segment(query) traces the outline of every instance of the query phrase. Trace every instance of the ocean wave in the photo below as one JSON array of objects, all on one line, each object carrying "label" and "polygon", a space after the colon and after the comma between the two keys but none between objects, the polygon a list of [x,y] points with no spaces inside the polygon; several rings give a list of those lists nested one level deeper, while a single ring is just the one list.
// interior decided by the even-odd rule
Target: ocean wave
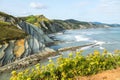
[{"label": "ocean wave", "polygon": [[94,40],[93,43],[94,41],[96,45],[100,45],[100,46],[106,43],[107,42],[101,41]]},{"label": "ocean wave", "polygon": [[90,39],[81,35],[75,35],[76,42],[77,41],[89,41]]},{"label": "ocean wave", "polygon": [[95,44],[96,45],[100,48],[98,49],[102,49],[101,50],[105,49],[102,45],[107,43],[104,41],[99,41],[95,40],[93,41]]},{"label": "ocean wave", "polygon": [[104,47],[100,46],[99,49],[102,49],[100,50],[106,49]]},{"label": "ocean wave", "polygon": [[91,40],[87,37],[82,35],[61,35],[59,36],[55,36],[54,39],[57,40],[68,42],[69,42],[78,41],[76,42],[81,41],[87,41]]},{"label": "ocean wave", "polygon": [[92,31],[88,31],[87,32],[83,32],[79,33],[81,34],[85,35],[83,34],[88,35],[93,35],[98,34],[102,34],[104,32],[92,32],[94,31],[90,32]]}]

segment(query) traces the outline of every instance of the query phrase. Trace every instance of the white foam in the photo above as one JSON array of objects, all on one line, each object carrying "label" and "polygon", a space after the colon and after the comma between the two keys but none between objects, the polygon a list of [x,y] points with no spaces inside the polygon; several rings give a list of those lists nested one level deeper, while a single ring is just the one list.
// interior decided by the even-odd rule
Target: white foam
[{"label": "white foam", "polygon": [[101,46],[99,47],[101,50],[106,49],[104,47]]},{"label": "white foam", "polygon": [[59,32],[57,33],[56,34],[60,35],[64,33],[62,32]]},{"label": "white foam", "polygon": [[49,60],[52,59],[58,58],[60,55],[56,55],[58,56],[48,57]]},{"label": "white foam", "polygon": [[94,40],[94,41],[96,44],[101,46],[102,45],[106,43],[104,41],[100,41]]},{"label": "white foam", "polygon": [[79,50],[85,50],[91,48],[93,46],[85,46],[87,47],[83,47]]},{"label": "white foam", "polygon": [[73,43],[68,41],[66,42],[64,43]]},{"label": "white foam", "polygon": [[104,32],[92,32],[94,31],[90,32],[92,31],[88,31],[86,32],[82,32],[79,34],[91,35],[100,34]]},{"label": "white foam", "polygon": [[89,41],[89,38],[87,38],[81,35],[76,35],[75,37],[76,41]]},{"label": "white foam", "polygon": [[104,50],[102,49],[106,49],[105,48],[101,46],[107,42],[101,41],[93,40],[95,41],[92,41],[96,43],[94,44],[99,46],[99,49]]}]

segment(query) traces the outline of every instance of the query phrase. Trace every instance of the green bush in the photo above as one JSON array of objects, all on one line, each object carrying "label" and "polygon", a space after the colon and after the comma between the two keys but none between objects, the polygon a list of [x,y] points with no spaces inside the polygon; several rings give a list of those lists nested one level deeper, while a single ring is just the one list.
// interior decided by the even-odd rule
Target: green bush
[{"label": "green bush", "polygon": [[116,68],[120,66],[120,50],[117,50],[112,54],[105,50],[104,50],[102,54],[98,51],[96,49],[93,53],[88,55],[89,56],[84,56],[80,53],[82,53],[82,51],[78,52],[77,51],[74,57],[72,53],[70,53],[70,55],[66,58],[64,58],[61,56],[58,58],[56,63],[55,64],[52,60],[48,61],[50,62],[48,65],[44,66],[40,66],[40,64],[37,64],[35,68],[31,69],[27,69],[23,71],[17,73],[16,71],[13,71],[10,80],[73,80],[77,78],[77,76],[83,76],[95,74],[101,71],[112,69]]}]

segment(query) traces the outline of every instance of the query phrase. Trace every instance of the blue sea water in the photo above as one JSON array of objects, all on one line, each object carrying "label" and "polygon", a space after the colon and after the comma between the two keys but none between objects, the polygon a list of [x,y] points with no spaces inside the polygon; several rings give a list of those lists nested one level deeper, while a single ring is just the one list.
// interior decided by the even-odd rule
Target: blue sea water
[{"label": "blue sea water", "polygon": [[117,49],[120,49],[120,27],[112,27],[108,28],[99,28],[85,29],[69,30],[64,31],[63,33],[59,33],[52,35],[52,38],[55,40],[57,40],[61,42],[55,45],[50,46],[51,48],[56,49],[67,47],[72,46],[82,46],[88,44],[92,44],[90,43],[96,44],[95,46],[93,45],[82,48],[84,51],[85,49],[85,54],[90,53],[96,49],[96,50],[103,51],[105,49],[106,49],[110,52],[112,52]]}]

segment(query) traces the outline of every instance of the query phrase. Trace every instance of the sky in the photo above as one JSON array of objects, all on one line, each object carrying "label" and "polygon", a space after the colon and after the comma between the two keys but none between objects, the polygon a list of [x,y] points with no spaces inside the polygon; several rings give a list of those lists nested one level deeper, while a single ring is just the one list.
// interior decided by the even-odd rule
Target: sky
[{"label": "sky", "polygon": [[36,15],[40,15],[42,14],[46,16],[47,18],[52,19],[63,19],[61,20],[70,19],[75,19],[80,21],[95,22],[109,23],[111,24],[116,23],[120,24],[120,0],[0,0],[0,11],[5,12],[12,15],[17,16],[21,16]]}]

